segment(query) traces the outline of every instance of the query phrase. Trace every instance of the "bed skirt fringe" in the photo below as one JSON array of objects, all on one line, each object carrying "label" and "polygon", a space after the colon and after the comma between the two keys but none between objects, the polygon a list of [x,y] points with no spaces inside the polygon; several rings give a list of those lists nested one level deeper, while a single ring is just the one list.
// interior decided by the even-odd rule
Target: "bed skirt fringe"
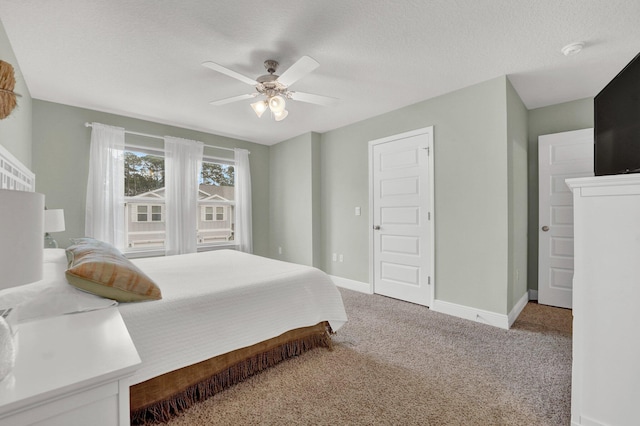
[{"label": "bed skirt fringe", "polygon": [[[246,358],[234,363],[212,375],[173,394],[169,397],[138,409],[131,405],[131,425],[143,425],[165,423],[194,404],[204,400],[248,378],[285,360],[299,355],[312,349],[320,347],[332,348],[331,329],[327,322],[322,324],[323,331],[296,337],[292,340],[281,343],[264,351],[250,355]],[[144,385],[148,382],[132,386],[132,394],[137,386],[144,386],[137,391],[145,391]],[[251,346],[238,351],[248,350],[251,352]],[[211,362],[219,357],[204,362]]]}]

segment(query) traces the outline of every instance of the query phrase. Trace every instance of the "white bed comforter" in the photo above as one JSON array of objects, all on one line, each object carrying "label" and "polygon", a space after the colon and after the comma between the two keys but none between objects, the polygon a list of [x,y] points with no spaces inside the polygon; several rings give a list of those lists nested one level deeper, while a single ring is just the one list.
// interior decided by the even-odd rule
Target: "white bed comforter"
[{"label": "white bed comforter", "polygon": [[153,279],[162,291],[163,299],[158,301],[119,304],[119,309],[142,360],[142,365],[128,384],[136,384],[167,372],[193,364],[218,355],[272,338],[292,329],[314,325],[322,321],[328,321],[334,331],[339,329],[347,319],[340,293],[327,275],[316,268],[278,261],[231,250],[222,250],[166,257],[137,259],[132,261]]}]

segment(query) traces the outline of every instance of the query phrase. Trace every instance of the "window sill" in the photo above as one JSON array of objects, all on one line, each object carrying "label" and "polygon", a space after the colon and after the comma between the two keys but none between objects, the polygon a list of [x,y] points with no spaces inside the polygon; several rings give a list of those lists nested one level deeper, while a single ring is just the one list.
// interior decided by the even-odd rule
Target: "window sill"
[{"label": "window sill", "polygon": [[[160,249],[134,250],[123,251],[124,257],[131,259],[151,257],[158,257],[165,256],[165,252],[164,247]],[[214,250],[231,249],[235,250],[237,247],[234,242],[229,242],[227,243],[215,244],[201,245],[197,247],[197,252],[214,251]]]},{"label": "window sill", "polygon": [[232,241],[229,242],[213,244],[203,244],[198,246],[197,251],[200,252],[218,250],[227,249],[231,249],[235,250],[238,246]]},{"label": "window sill", "polygon": [[148,257],[155,257],[164,256],[165,252],[164,248],[160,249],[155,249],[123,250],[122,252],[125,257],[129,259],[143,258]]}]

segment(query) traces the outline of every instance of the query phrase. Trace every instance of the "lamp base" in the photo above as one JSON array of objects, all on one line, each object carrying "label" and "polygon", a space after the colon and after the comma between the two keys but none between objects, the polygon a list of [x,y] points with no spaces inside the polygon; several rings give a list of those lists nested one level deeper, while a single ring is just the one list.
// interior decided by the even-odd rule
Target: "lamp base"
[{"label": "lamp base", "polygon": [[44,248],[58,248],[58,245],[55,239],[53,239],[49,233],[45,233],[44,242]]}]

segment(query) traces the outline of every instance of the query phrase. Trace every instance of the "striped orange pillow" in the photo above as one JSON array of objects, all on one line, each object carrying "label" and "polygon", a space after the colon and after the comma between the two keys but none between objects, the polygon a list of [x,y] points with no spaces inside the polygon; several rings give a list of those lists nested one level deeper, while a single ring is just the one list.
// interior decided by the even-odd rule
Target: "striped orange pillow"
[{"label": "striped orange pillow", "polygon": [[133,302],[149,300],[157,300],[162,298],[161,291],[154,281],[132,263],[114,247],[101,241],[89,238],[73,239],[75,244],[66,249],[68,261],[68,268],[66,272],[67,279],[70,284],[80,289],[103,297],[121,302]]}]

